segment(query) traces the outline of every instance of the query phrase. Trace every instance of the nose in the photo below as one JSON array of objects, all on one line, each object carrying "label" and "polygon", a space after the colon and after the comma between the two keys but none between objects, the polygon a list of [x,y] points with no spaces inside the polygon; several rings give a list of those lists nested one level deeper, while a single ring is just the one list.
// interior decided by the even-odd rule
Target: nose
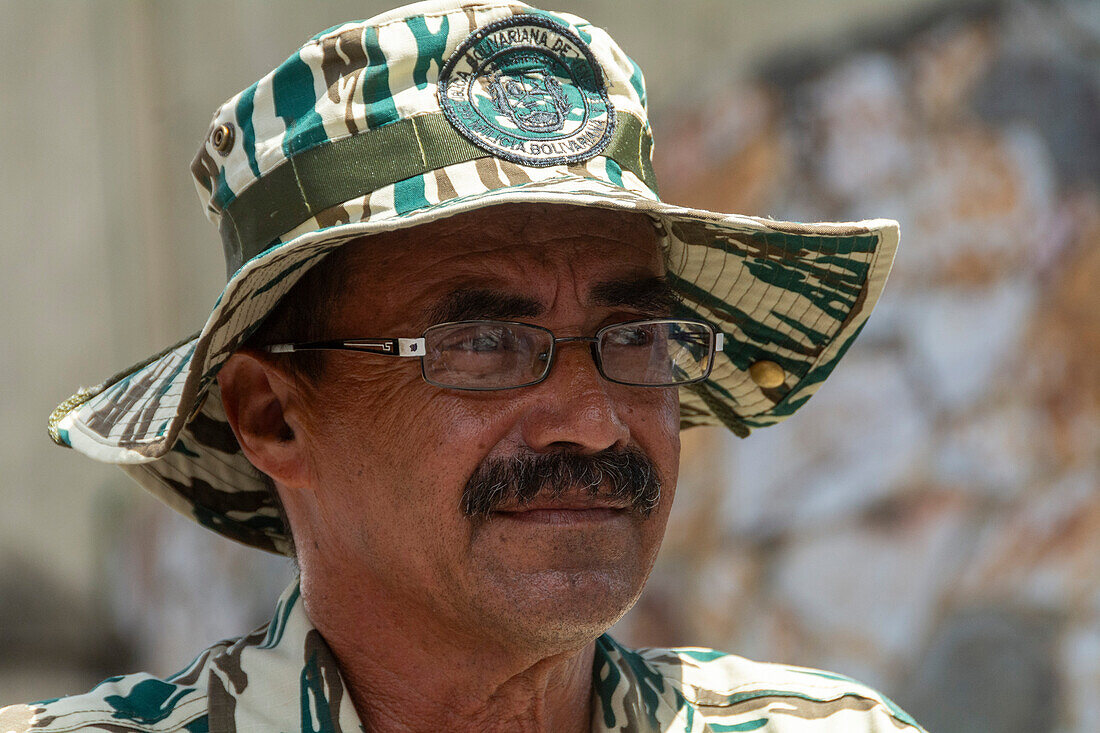
[{"label": "nose", "polygon": [[624,449],[630,442],[629,428],[622,418],[623,405],[617,403],[614,396],[617,391],[631,388],[615,385],[603,379],[597,371],[590,348],[582,342],[560,344],[555,350],[554,362],[546,379],[530,389],[530,405],[521,423],[522,437],[526,445],[535,452],[569,451],[592,453],[608,449]]}]

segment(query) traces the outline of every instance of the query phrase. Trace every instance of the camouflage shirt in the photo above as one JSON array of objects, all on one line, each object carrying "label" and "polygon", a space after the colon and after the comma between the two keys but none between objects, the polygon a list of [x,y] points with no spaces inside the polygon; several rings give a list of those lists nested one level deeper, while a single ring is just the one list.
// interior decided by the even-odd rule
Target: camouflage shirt
[{"label": "camouflage shirt", "polygon": [[[185,670],[164,679],[141,673],[109,678],[86,694],[0,709],[0,732],[17,731],[201,732],[270,731],[352,732],[366,730],[358,718],[330,650],[306,616],[297,581],[280,598],[273,621],[248,635],[216,644],[199,655]],[[759,663],[711,650],[694,648],[629,650],[605,635],[597,639],[594,662],[592,731],[647,733],[654,731],[701,732],[752,731],[787,733],[885,733],[922,731],[915,721],[882,695],[850,679],[813,670]]]}]

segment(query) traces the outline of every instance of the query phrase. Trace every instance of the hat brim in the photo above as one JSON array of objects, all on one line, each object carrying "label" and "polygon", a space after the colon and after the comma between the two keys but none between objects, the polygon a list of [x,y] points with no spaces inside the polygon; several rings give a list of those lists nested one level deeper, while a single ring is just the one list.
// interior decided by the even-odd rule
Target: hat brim
[{"label": "hat brim", "polygon": [[[471,210],[509,203],[567,204],[644,213],[652,217],[665,244],[670,283],[683,300],[682,313],[712,322],[727,335],[709,380],[681,390],[681,427],[722,424],[742,436],[788,417],[816,391],[859,332],[884,287],[899,238],[897,222],[881,219],[849,223],[800,224],[679,207],[575,171],[450,199],[407,212],[362,205],[340,207],[348,219],[329,226],[309,221],[248,262],[231,278],[200,334],[65,402],[50,419],[53,439],[100,461],[120,464],[133,478],[177,510],[228,537],[268,551],[285,554],[290,546],[269,481],[244,458],[224,416],[215,378],[220,367],[307,270],[329,252],[352,239],[423,224]],[[752,379],[750,366],[768,360],[782,367],[783,384],[763,388]]]}]

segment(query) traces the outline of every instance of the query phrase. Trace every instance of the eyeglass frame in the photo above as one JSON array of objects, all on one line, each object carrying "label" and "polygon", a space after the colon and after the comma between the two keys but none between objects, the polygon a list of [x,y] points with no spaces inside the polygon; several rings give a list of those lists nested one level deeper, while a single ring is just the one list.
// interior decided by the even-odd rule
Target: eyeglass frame
[{"label": "eyeglass frame", "polygon": [[[716,354],[724,349],[724,334],[711,324],[702,320],[673,318],[651,318],[609,324],[597,330],[593,336],[557,337],[549,328],[524,322],[492,319],[477,319],[443,322],[427,327],[420,337],[413,338],[395,337],[362,337],[305,342],[272,344],[260,348],[267,353],[280,354],[320,350],[336,350],[387,356],[419,358],[422,377],[426,383],[439,388],[462,391],[500,391],[533,386],[546,380],[554,363],[557,343],[587,342],[597,371],[603,379],[616,384],[638,387],[679,387],[705,381],[713,370]],[[525,383],[503,387],[461,387],[433,382],[426,374],[424,360],[426,353],[425,338],[429,331],[448,326],[474,325],[475,324],[497,324],[530,328],[550,334],[551,341],[544,371],[537,379]],[[703,374],[688,381],[658,384],[641,384],[613,379],[605,373],[599,350],[599,338],[610,330],[625,326],[639,326],[663,323],[688,323],[704,326],[711,335],[707,357],[708,363]]]}]

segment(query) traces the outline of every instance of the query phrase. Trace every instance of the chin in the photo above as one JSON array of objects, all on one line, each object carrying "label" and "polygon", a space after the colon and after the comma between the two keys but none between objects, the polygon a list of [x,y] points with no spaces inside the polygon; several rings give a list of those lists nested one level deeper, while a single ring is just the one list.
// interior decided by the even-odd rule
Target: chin
[{"label": "chin", "polygon": [[593,526],[583,525],[566,529],[493,522],[475,536],[463,588],[458,592],[468,600],[471,624],[483,621],[496,639],[513,648],[538,646],[541,653],[550,654],[584,647],[618,621],[637,602],[655,560],[663,523],[618,520]]},{"label": "chin", "polygon": [[616,569],[545,569],[535,572],[517,573],[508,578],[496,578],[494,593],[481,596],[484,613],[497,629],[500,640],[539,649],[545,653],[563,652],[584,647],[615,624],[636,602],[644,586],[645,576]]}]

